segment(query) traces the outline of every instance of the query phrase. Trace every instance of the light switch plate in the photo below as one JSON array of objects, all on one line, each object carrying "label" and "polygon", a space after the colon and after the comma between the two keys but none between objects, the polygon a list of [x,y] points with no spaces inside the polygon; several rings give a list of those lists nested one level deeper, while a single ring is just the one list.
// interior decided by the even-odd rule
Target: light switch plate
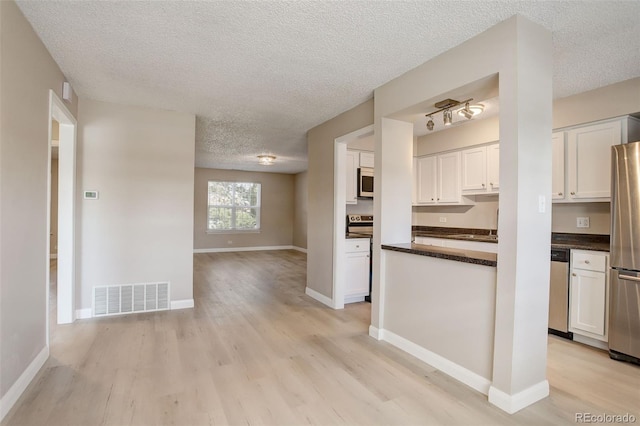
[{"label": "light switch plate", "polygon": [[441,223],[445,223],[447,222],[447,218],[445,217],[439,217],[439,222]]}]

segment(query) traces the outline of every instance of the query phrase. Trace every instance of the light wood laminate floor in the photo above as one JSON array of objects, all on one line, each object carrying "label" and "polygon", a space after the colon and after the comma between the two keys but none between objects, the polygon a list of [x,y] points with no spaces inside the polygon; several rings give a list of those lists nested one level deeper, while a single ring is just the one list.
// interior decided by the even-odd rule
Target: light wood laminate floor
[{"label": "light wood laminate floor", "polygon": [[369,338],[370,305],[366,303],[350,304],[340,311],[332,310],[305,295],[306,255],[295,251],[273,251],[208,254],[194,255],[195,309],[171,311],[76,321],[73,325],[52,326],[51,357],[2,424],[7,425],[242,425],[267,424],[272,425],[335,424],[358,425],[550,425],[575,424],[576,413],[609,414],[632,413],[640,423],[640,367],[610,360],[605,352],[550,336],[548,372],[551,396],[511,416],[488,403],[486,397],[390,345]]}]

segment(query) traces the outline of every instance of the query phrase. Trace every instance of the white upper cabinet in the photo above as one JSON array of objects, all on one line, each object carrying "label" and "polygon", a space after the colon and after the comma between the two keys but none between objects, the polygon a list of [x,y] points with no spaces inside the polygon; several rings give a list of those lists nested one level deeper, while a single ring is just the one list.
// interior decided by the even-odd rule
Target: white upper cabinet
[{"label": "white upper cabinet", "polygon": [[569,198],[574,199],[610,199],[611,170],[610,166],[611,146],[621,144],[621,121],[615,121],[582,127],[568,131],[567,136],[568,160],[568,182]]},{"label": "white upper cabinet", "polygon": [[627,116],[601,122],[576,127],[553,133],[552,137],[553,151],[553,160],[552,193],[554,202],[605,202],[610,201],[611,163],[611,146],[634,141],[640,138],[640,120]]},{"label": "white upper cabinet", "polygon": [[347,150],[346,161],[346,204],[357,204],[357,171],[359,159],[358,158],[358,152],[354,151]]},{"label": "white upper cabinet", "polygon": [[462,170],[461,179],[461,190],[464,195],[471,195],[494,194],[498,192],[499,186],[499,143],[486,146],[477,146],[461,151]]},{"label": "white upper cabinet", "polygon": [[486,192],[487,180],[486,172],[487,166],[486,146],[481,146],[464,150],[461,154],[462,168],[462,184],[461,188],[463,192],[468,193]]},{"label": "white upper cabinet", "polygon": [[487,174],[488,186],[487,188],[489,192],[497,193],[499,190],[500,150],[500,143],[496,143],[487,146]]},{"label": "white upper cabinet", "polygon": [[437,201],[439,204],[446,203],[451,203],[456,204],[461,202],[460,171],[460,152],[452,152],[450,153],[438,155],[438,182]]},{"label": "white upper cabinet", "polygon": [[565,132],[556,132],[552,134],[552,200],[565,199]]},{"label": "white upper cabinet", "polygon": [[370,168],[374,168],[374,163],[375,157],[373,152],[360,152],[359,155],[359,166],[361,167]]},{"label": "white upper cabinet", "polygon": [[415,174],[416,184],[416,204],[436,204],[437,166],[437,156],[428,156],[426,157],[421,157],[416,159],[416,170]]},{"label": "white upper cabinet", "polygon": [[460,171],[461,157],[460,152],[452,152],[448,153],[416,158],[416,171],[415,175],[416,183],[416,205],[422,205],[449,204],[462,204],[463,200],[461,196],[460,175]]}]

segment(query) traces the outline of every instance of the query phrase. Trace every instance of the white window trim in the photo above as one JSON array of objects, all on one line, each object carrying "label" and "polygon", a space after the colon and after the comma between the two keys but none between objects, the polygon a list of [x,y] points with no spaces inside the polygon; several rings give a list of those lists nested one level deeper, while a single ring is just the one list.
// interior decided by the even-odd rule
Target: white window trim
[{"label": "white window trim", "polygon": [[[261,233],[261,207],[262,185],[260,182],[240,181],[234,181],[211,179],[207,181],[207,197],[206,220],[205,230],[207,234],[244,234]],[[239,208],[250,208],[257,209],[257,213],[256,218],[257,228],[253,229],[235,229],[235,228],[215,230],[216,229],[209,229],[209,210],[211,206],[209,203],[209,184],[212,182],[220,182],[238,184],[246,183],[258,185],[258,193],[257,204],[249,206],[225,205],[216,205],[212,207],[229,208],[234,212],[232,219],[235,226],[235,210]]]}]

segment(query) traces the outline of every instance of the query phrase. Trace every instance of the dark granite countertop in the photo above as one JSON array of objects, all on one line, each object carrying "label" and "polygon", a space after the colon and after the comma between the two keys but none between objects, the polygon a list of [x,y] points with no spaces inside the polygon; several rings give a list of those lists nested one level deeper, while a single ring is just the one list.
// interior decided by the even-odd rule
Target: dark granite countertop
[{"label": "dark granite countertop", "polygon": [[387,250],[395,251],[412,254],[463,262],[483,265],[497,267],[497,254],[478,251],[440,247],[410,243],[400,243],[398,244],[383,244],[381,248]]},{"label": "dark granite countertop", "polygon": [[[412,229],[412,235],[419,237],[428,237],[450,239],[485,242],[496,243],[499,241],[491,235],[495,235],[495,230],[471,228],[454,228],[436,227],[414,226]],[[551,248],[581,249],[586,250],[602,251],[609,252],[609,235],[591,234],[552,233],[551,242]]]}]

